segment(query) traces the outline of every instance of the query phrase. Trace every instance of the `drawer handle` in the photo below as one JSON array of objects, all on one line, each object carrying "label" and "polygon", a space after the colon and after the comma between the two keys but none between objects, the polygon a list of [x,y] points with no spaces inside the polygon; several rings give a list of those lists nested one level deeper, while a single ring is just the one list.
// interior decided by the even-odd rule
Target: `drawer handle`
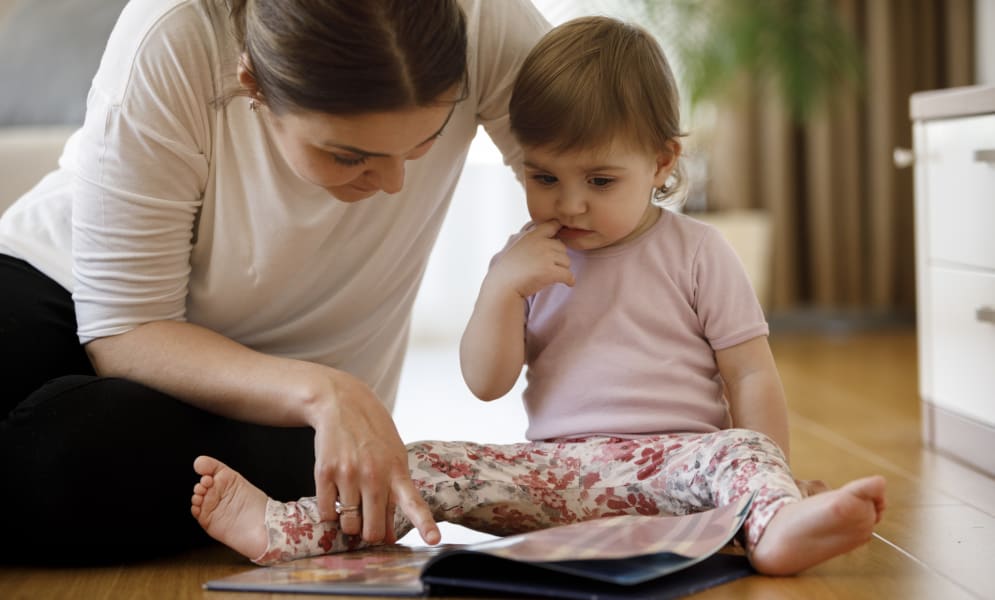
[{"label": "drawer handle", "polygon": [[988,163],[995,164],[995,149],[984,149],[982,150],[976,150],[974,153],[974,162],[984,162]]},{"label": "drawer handle", "polygon": [[995,324],[995,308],[985,306],[977,309],[976,312],[976,319],[980,322],[987,322]]}]

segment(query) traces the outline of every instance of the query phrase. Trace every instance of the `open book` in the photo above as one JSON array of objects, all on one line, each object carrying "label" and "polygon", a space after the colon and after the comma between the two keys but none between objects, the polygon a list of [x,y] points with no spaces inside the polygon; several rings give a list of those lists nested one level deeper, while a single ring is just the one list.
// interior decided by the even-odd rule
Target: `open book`
[{"label": "open book", "polygon": [[747,497],[732,505],[685,516],[621,516],[604,518],[466,545],[421,548],[393,545],[304,559],[262,568],[207,582],[207,590],[324,594],[394,596],[508,594],[575,599],[650,598],[662,600],[684,596],[754,573],[744,555],[718,552],[731,542],[747,516],[753,497]]}]

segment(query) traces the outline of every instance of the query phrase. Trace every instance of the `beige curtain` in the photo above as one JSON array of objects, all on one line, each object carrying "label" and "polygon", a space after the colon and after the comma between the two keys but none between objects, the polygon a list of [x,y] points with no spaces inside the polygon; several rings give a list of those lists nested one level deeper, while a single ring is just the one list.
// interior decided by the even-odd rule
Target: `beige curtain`
[{"label": "beige curtain", "polygon": [[973,84],[974,75],[973,0],[835,0],[841,17],[861,42],[867,75],[862,89],[842,92],[805,124],[792,123],[774,96],[748,84],[719,108],[714,129],[708,137],[707,210],[762,209],[770,216],[773,233],[771,287],[766,303],[771,313],[811,309],[835,312],[912,314],[915,304],[913,217],[913,177],[911,169],[896,169],[891,159],[895,147],[911,147],[910,94],[917,91]]}]

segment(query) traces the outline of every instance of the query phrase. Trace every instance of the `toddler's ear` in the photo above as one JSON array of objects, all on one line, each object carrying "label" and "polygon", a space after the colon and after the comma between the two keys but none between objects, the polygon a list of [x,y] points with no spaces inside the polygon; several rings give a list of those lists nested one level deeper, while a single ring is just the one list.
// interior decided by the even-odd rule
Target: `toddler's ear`
[{"label": "toddler's ear", "polygon": [[655,182],[658,187],[663,185],[674,168],[683,148],[678,140],[669,140],[666,145],[666,148],[657,152],[657,170],[655,176]]}]

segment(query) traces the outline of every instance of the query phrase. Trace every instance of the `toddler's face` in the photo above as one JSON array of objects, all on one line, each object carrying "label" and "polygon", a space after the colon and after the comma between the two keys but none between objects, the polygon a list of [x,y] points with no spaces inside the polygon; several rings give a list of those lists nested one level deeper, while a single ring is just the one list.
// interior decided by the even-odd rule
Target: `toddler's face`
[{"label": "toddler's face", "polygon": [[557,220],[563,227],[556,236],[568,247],[577,250],[590,250],[607,247],[633,239],[650,227],[656,220],[659,209],[650,203],[652,188],[663,185],[675,163],[675,154],[665,152],[653,153],[618,144],[606,147],[557,153],[545,147],[525,147],[526,188],[528,211],[535,222]]}]

